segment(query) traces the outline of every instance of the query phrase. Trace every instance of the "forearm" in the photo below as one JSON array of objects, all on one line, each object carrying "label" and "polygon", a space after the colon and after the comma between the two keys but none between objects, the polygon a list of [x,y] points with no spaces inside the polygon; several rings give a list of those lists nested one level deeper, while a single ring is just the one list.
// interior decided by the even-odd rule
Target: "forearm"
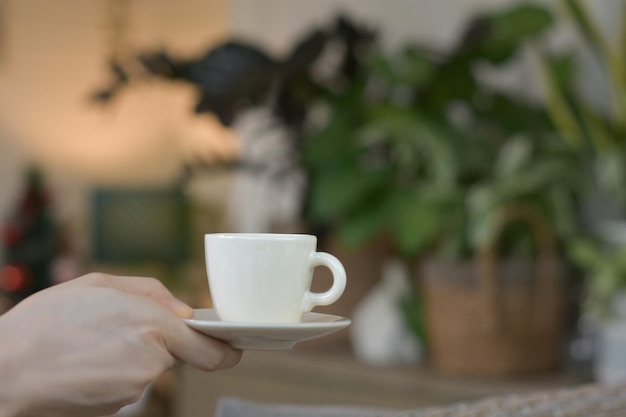
[{"label": "forearm", "polygon": [[10,336],[15,334],[16,329],[11,329],[6,317],[0,315],[0,350],[0,416],[5,417],[14,417],[26,415],[26,409],[27,401],[24,397],[24,393],[22,388],[23,372],[25,372],[24,365],[19,359],[21,348],[15,344],[18,342]]}]

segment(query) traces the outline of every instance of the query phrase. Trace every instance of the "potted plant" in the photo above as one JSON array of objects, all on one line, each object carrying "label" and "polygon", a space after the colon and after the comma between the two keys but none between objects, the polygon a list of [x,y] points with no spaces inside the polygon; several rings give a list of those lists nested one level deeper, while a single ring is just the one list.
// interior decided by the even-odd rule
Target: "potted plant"
[{"label": "potted plant", "polygon": [[[311,178],[309,218],[331,226],[346,245],[361,245],[370,239],[386,235],[399,255],[411,260],[422,259],[427,322],[413,321],[418,331],[427,333],[433,357],[442,370],[490,373],[539,370],[556,365],[563,331],[565,291],[557,277],[557,258],[562,254],[563,242],[576,231],[576,196],[582,183],[579,155],[557,138],[547,113],[539,106],[493,88],[475,74],[477,64],[501,65],[510,61],[525,42],[549,29],[553,19],[549,12],[537,6],[520,5],[504,11],[480,16],[473,21],[451,53],[440,53],[412,44],[391,55],[379,54],[365,64],[363,72],[342,90],[326,91],[323,102],[326,106],[324,122],[308,136],[304,150],[304,161]],[[479,288],[480,275],[498,275],[512,269],[512,288],[519,275],[533,275],[533,264],[524,263],[520,273],[519,260],[537,258],[547,282],[542,292],[549,297],[552,310],[546,312],[552,324],[535,333],[524,326],[522,316],[514,317],[522,329],[514,337],[486,334],[481,340],[491,344],[503,341],[510,348],[501,361],[490,347],[482,349],[492,364],[479,368],[478,351],[468,354],[468,346],[481,337],[481,323],[464,323],[465,329],[453,328],[435,321],[470,299],[461,314],[479,314],[497,301],[494,285],[481,291],[456,291],[462,287]],[[527,297],[534,280],[528,280],[521,296],[504,288],[500,294],[519,306],[527,302],[514,299]],[[492,310],[480,319],[495,327],[499,312]],[[545,349],[539,335],[553,334],[553,343]],[[510,353],[524,344],[530,348],[516,356]],[[509,263],[496,262],[497,257],[518,259]],[[531,363],[540,351],[545,359]],[[530,223],[533,232],[519,222]],[[536,341],[528,345],[529,337]]]}]

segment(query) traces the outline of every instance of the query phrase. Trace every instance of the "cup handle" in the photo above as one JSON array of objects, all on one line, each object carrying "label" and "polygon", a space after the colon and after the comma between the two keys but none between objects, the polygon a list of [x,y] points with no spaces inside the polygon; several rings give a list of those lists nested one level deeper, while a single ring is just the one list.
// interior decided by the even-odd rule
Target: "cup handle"
[{"label": "cup handle", "polygon": [[346,273],[344,268],[340,261],[334,256],[328,253],[322,252],[314,252],[311,256],[310,261],[310,265],[312,269],[318,266],[325,266],[330,270],[333,276],[333,284],[329,290],[322,293],[318,293],[307,291],[304,297],[302,309],[304,313],[311,311],[316,306],[324,306],[329,305],[338,300],[345,290],[346,284]]}]

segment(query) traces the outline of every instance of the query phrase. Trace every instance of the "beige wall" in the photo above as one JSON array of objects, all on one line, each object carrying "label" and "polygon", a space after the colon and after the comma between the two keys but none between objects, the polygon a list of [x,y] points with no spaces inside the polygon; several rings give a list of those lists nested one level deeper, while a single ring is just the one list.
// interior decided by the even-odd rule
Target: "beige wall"
[{"label": "beige wall", "polygon": [[[264,0],[230,0],[229,7],[233,31],[247,37],[261,40],[277,52],[282,52],[293,42],[293,38],[314,25],[325,24],[338,12],[343,11],[352,16],[381,29],[385,44],[392,47],[407,37],[440,46],[448,46],[456,37],[460,28],[470,16],[478,11],[512,3],[517,0],[329,0]],[[555,0],[540,0],[539,3],[553,3]]]},{"label": "beige wall", "polygon": [[[87,102],[87,95],[106,81],[106,58],[108,53],[105,0],[9,0],[2,3],[7,6],[1,24],[6,26],[0,65],[0,125],[6,133],[1,140],[9,141],[32,157],[57,171],[91,180],[106,181],[143,181],[167,178],[178,169],[181,157],[188,145],[200,137],[212,134],[211,126],[206,118],[193,118],[189,111],[193,98],[190,90],[172,85],[136,87],[121,96],[115,106],[104,110]],[[198,54],[227,32],[223,0],[134,0],[130,15],[129,42],[135,48],[171,48],[182,54]]]}]

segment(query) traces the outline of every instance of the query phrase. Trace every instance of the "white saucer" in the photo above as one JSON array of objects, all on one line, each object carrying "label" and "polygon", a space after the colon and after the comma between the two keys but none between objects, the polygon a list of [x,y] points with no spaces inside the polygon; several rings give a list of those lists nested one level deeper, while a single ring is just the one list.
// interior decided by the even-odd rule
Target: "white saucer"
[{"label": "white saucer", "polygon": [[195,309],[193,319],[182,319],[190,327],[202,333],[227,342],[237,349],[273,350],[290,349],[298,342],[323,336],[342,329],[350,325],[351,320],[343,317],[313,312],[304,314],[302,322],[298,323],[277,323],[273,324],[257,323],[225,322],[221,320],[214,309]]}]

